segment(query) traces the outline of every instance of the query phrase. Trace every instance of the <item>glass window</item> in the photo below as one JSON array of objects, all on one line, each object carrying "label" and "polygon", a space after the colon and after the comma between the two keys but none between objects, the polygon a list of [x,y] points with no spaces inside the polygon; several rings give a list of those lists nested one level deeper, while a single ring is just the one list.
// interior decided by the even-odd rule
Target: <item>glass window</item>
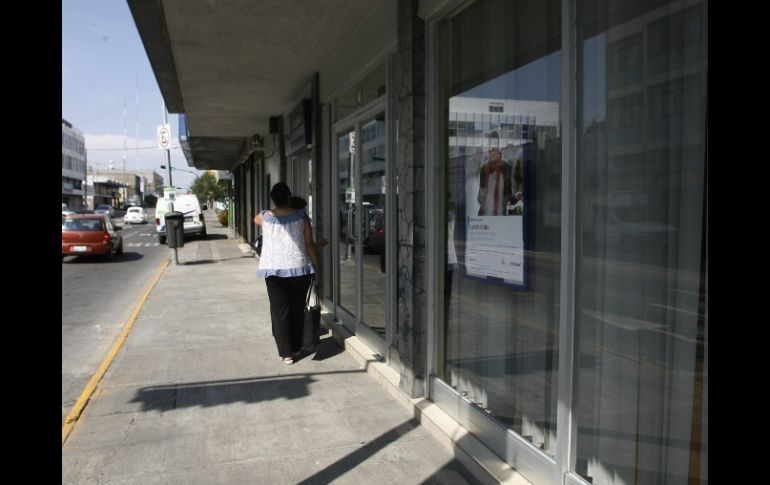
[{"label": "glass window", "polygon": [[384,63],[337,98],[335,100],[335,121],[341,120],[352,114],[360,108],[368,104],[386,94],[386,64]]},{"label": "glass window", "polygon": [[445,245],[443,316],[440,327],[439,376],[478,408],[550,455],[555,455],[559,322],[561,199],[560,81],[561,71],[560,2],[487,0],[477,2],[440,25],[440,65],[444,118],[444,163],[446,184],[442,191],[446,210],[443,238]]},{"label": "glass window", "polygon": [[[592,483],[612,485],[708,482],[707,450],[708,342],[706,146],[707,56],[705,25],[706,2],[689,2],[686,10],[681,2],[653,2],[648,6],[629,0],[606,3],[578,0],[578,54],[577,206],[576,317],[577,361],[574,412],[577,423],[577,473]],[[618,72],[636,66],[638,75],[619,77]],[[647,45],[647,56],[638,56],[639,45]]]}]

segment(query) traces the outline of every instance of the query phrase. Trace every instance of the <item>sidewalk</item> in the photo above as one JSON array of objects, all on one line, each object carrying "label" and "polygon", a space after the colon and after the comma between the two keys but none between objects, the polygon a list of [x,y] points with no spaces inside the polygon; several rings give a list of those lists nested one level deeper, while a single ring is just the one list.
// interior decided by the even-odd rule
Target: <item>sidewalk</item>
[{"label": "sidewalk", "polygon": [[316,351],[288,367],[279,360],[272,335],[267,296],[264,281],[256,278],[257,260],[226,235],[230,230],[221,226],[210,210],[206,214],[209,237],[205,241],[189,240],[178,251],[179,265],[170,264],[151,293],[123,347],[99,385],[62,450],[62,483],[71,484],[267,484],[324,483],[357,484],[480,483],[454,456],[448,444],[442,444],[395,395],[370,375],[365,366],[327,332]]}]

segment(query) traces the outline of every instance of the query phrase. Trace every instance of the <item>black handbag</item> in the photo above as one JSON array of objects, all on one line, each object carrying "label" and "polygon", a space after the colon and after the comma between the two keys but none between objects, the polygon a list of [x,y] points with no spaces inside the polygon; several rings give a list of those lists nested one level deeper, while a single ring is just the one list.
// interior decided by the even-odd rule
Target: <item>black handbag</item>
[{"label": "black handbag", "polygon": [[256,239],[254,245],[254,251],[255,251],[257,255],[261,257],[263,239],[263,235],[259,235]]},{"label": "black handbag", "polygon": [[[315,276],[313,275],[311,283],[308,290],[304,312],[302,339],[302,349],[308,351],[312,350],[320,341],[320,319],[321,313]],[[315,292],[315,305],[311,306],[310,301],[312,292]]]}]

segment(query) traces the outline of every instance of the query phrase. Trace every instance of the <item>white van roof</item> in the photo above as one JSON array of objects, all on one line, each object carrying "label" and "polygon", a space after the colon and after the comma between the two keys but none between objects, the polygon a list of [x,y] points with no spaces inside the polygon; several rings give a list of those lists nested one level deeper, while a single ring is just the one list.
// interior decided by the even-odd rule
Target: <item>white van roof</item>
[{"label": "white van roof", "polygon": [[181,195],[176,195],[174,201],[175,205],[180,204],[187,206],[200,206],[197,196],[193,194],[183,194]]}]

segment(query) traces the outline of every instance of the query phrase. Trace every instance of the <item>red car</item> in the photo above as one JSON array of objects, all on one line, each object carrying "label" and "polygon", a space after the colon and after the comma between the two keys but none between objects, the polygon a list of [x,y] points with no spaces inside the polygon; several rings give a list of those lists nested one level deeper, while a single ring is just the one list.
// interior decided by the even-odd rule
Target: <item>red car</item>
[{"label": "red car", "polygon": [[69,255],[102,255],[110,262],[114,256],[123,254],[122,228],[115,226],[107,216],[100,214],[71,214],[62,219],[62,259]]}]

